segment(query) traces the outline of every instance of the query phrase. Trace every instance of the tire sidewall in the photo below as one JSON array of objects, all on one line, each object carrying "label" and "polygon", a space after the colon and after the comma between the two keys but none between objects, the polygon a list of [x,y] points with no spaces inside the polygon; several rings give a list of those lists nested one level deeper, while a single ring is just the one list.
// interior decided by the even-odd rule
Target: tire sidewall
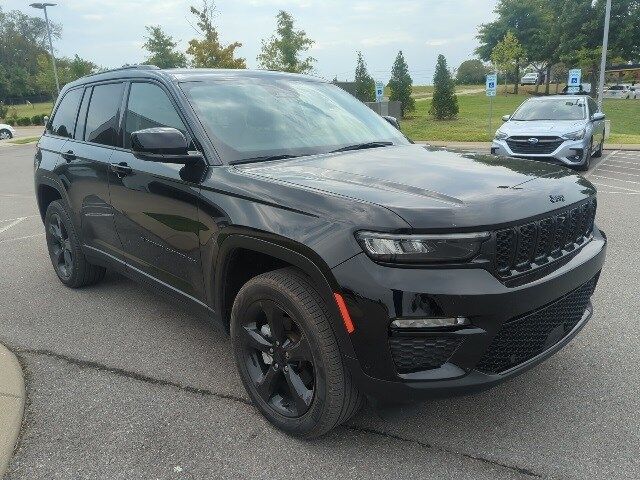
[{"label": "tire sidewall", "polygon": [[[45,232],[47,244],[47,249],[55,272],[62,283],[68,286],[73,286],[79,283],[79,279],[81,274],[81,270],[84,259],[75,227],[62,201],[58,200],[49,204],[45,216]],[[68,277],[61,276],[58,268],[54,265],[55,260],[52,256],[49,247],[49,243],[51,240],[50,226],[51,218],[56,213],[63,223],[68,235],[72,250],[73,258],[73,263],[72,274]]]},{"label": "tire sidewall", "polygon": [[0,134],[4,133],[8,134],[8,137],[5,139],[12,139],[13,137],[11,131],[5,129],[1,129],[0,132]]},{"label": "tire sidewall", "polygon": [[[280,289],[266,282],[249,281],[239,292],[233,306],[230,329],[235,359],[241,379],[251,398],[269,421],[277,427],[293,435],[302,436],[316,428],[321,423],[327,402],[328,385],[326,368],[328,359],[320,346],[316,336],[315,326],[309,317],[309,313],[298,305],[292,294],[285,289]],[[248,307],[255,302],[263,299],[269,299],[274,301],[293,317],[307,339],[309,343],[314,363],[315,386],[314,391],[314,397],[310,408],[303,416],[296,418],[285,417],[277,412],[255,392],[253,382],[246,369],[243,346],[240,336],[241,318]]]}]

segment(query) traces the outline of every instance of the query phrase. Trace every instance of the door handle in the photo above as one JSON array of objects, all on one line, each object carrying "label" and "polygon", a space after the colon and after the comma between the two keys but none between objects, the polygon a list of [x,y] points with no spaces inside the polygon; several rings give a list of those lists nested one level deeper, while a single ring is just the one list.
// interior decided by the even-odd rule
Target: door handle
[{"label": "door handle", "polygon": [[117,178],[121,178],[132,173],[132,168],[125,162],[121,162],[119,163],[111,163],[110,166],[110,170],[115,173],[119,177]]},{"label": "door handle", "polygon": [[72,150],[68,150],[68,151],[61,154],[62,158],[69,162],[70,161],[77,159],[76,155],[75,154]]}]

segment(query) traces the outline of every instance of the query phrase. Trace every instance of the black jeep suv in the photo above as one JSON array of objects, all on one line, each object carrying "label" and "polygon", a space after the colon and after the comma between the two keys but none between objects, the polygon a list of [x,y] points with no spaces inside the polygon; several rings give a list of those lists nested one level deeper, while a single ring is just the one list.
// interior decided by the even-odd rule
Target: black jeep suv
[{"label": "black jeep suv", "polygon": [[384,404],[480,391],[520,373],[560,350],[585,324],[592,314],[590,300],[605,258],[606,238],[594,224],[597,191],[585,178],[562,167],[521,160],[457,153],[414,145],[389,123],[337,86],[306,76],[261,71],[169,70],[141,66],[90,75],[64,87],[35,155],[35,185],[51,260],[61,283],[74,288],[99,282],[108,267],[185,301],[229,330],[240,377],[255,404],[274,425],[297,436],[316,437],[352,417],[366,397]]}]

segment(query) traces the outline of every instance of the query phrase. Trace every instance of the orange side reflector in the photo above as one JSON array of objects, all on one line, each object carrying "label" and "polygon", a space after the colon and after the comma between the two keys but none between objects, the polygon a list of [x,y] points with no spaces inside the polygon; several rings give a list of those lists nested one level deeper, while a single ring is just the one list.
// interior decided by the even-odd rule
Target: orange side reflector
[{"label": "orange side reflector", "polygon": [[338,293],[334,293],[334,297],[342,318],[342,320],[346,329],[349,334],[353,333],[355,331],[355,327],[352,321],[348,310],[342,295]]}]

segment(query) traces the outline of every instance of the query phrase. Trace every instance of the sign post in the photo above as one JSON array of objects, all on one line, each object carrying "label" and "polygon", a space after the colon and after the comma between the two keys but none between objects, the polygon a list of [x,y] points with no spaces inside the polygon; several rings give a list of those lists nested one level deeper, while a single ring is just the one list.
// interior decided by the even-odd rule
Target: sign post
[{"label": "sign post", "polygon": [[378,80],[375,84],[375,90],[376,102],[380,104],[383,100],[384,90],[384,83]]},{"label": "sign post", "polygon": [[578,93],[580,89],[581,83],[581,69],[571,69],[568,74],[567,93]]},{"label": "sign post", "polygon": [[486,77],[486,94],[489,98],[489,138],[491,138],[492,132],[492,121],[493,99],[496,95],[497,89],[497,74],[488,74]]}]

